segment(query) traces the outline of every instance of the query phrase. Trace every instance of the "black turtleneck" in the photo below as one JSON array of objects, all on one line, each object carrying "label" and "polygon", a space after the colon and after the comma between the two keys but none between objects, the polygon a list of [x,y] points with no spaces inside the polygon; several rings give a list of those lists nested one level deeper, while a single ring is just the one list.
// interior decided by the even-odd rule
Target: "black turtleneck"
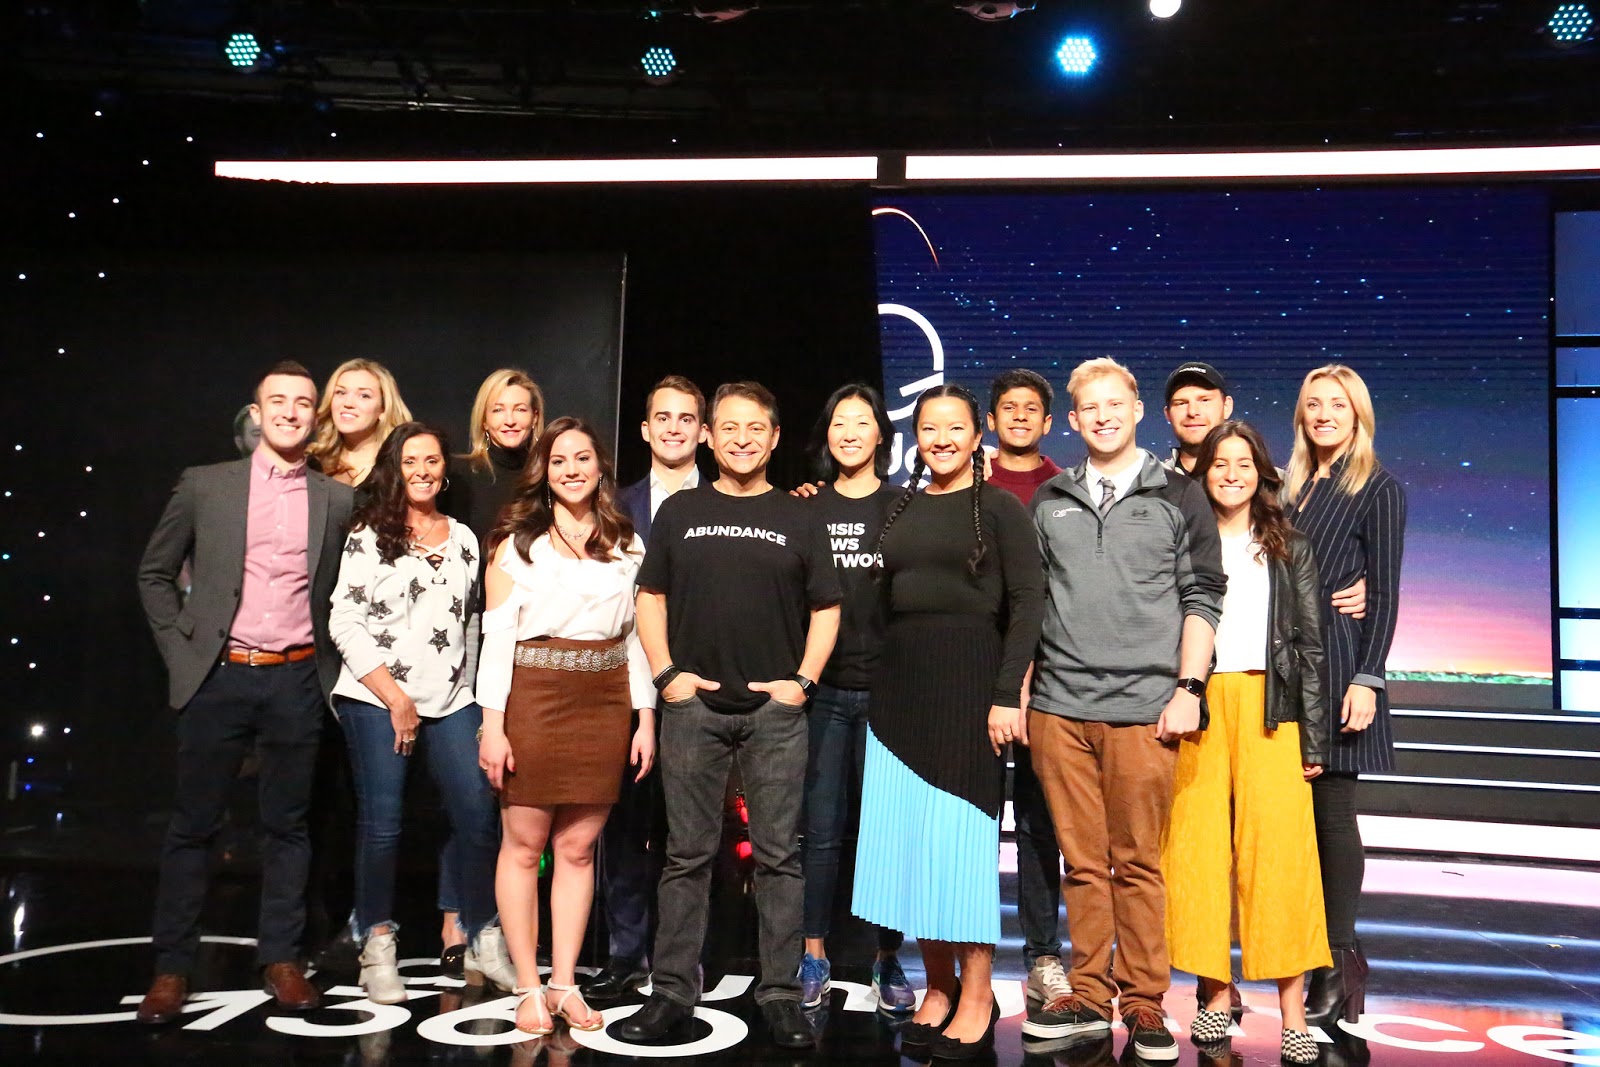
[{"label": "black turtleneck", "polygon": [[488,447],[489,465],[485,468],[458,460],[452,463],[450,488],[441,502],[441,508],[449,515],[468,526],[481,542],[487,538],[500,511],[510,499],[528,455],[529,448],[507,449],[491,442]]}]

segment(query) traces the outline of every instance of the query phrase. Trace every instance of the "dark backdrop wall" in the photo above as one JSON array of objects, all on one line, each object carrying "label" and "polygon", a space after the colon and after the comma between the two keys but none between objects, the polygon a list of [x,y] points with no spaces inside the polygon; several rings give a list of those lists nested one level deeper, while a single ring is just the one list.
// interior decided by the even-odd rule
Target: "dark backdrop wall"
[{"label": "dark backdrop wall", "polygon": [[[22,807],[66,811],[116,805],[161,807],[169,792],[171,718],[163,709],[163,672],[138,608],[132,573],[179,468],[228,457],[230,420],[266,357],[304,355],[319,378],[346,357],[370,354],[394,366],[410,405],[460,435],[472,393],[485,370],[538,347],[570,317],[582,275],[626,265],[619,420],[621,478],[641,477],[649,458],[636,430],[645,390],[664,373],[686,373],[710,393],[720,381],[756,376],[779,394],[786,432],[774,463],[774,480],[787,486],[805,476],[804,439],[823,399],[839,382],[880,378],[867,199],[862,190],[760,189],[313,188],[221,182],[209,174],[221,141],[242,136],[235,117],[121,113],[95,120],[90,100],[34,108],[5,119],[3,165],[12,191],[0,214],[0,351],[7,369],[0,468],[0,645],[8,708],[0,723],[0,767],[19,761]],[[611,415],[589,386],[617,387],[597,349],[568,352],[544,377],[552,414]],[[428,141],[419,136],[410,154],[427,155]],[[86,341],[57,342],[64,330]]]}]

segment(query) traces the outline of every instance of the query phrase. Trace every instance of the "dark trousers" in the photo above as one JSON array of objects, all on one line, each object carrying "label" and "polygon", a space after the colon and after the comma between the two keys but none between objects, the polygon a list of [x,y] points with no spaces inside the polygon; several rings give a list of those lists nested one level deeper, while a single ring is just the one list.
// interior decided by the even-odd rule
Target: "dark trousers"
[{"label": "dark trousers", "polygon": [[654,892],[662,872],[661,848],[666,836],[661,776],[654,772],[636,783],[634,767],[624,765],[618,801],[610,811],[600,839],[599,856],[602,904],[609,938],[609,955],[637,965],[649,954]]},{"label": "dark trousers", "polygon": [[310,853],[306,821],[325,706],[314,659],[272,667],[223,664],[214,669],[178,718],[177,785],[173,816],[163,846],[153,930],[157,973],[188,973],[199,945],[199,919],[207,891],[209,848],[224,819],[229,790],[252,747],[259,757],[258,799],[263,846],[257,958],[262,965],[297,960],[305,918],[304,896]]},{"label": "dark trousers", "polygon": [[1030,971],[1039,956],[1061,956],[1062,944],[1059,935],[1062,871],[1055,828],[1043,789],[1034,770],[1032,749],[1021,745],[1012,745],[1014,759],[1012,798],[1017,854],[1019,924],[1025,939],[1024,960]]},{"label": "dark trousers", "polygon": [[[809,738],[804,800],[804,933],[807,938],[826,938],[830,931],[842,848],[853,808],[858,807],[864,764],[867,713],[870,696],[869,691],[840,689],[819,684],[808,713]],[[879,928],[879,949],[888,952],[898,951],[903,941],[901,932]]]},{"label": "dark trousers", "polygon": [[802,873],[798,841],[799,812],[807,757],[806,711],[769,701],[749,713],[725,714],[710,710],[697,697],[683,703],[663,703],[659,759],[669,827],[665,865],[658,892],[659,921],[652,976],[653,991],[688,1006],[698,999],[695,975],[705,938],[714,858],[722,837],[724,797],[734,756],[737,752],[744,782],[754,860],[761,974],[754,997],[757,1003],[801,997],[797,974],[802,952]]},{"label": "dark trousers", "polygon": [[1350,948],[1356,945],[1355,926],[1365,870],[1365,856],[1357,819],[1358,778],[1352,774],[1325,772],[1311,781],[1314,817],[1321,874],[1329,945],[1333,948]]}]

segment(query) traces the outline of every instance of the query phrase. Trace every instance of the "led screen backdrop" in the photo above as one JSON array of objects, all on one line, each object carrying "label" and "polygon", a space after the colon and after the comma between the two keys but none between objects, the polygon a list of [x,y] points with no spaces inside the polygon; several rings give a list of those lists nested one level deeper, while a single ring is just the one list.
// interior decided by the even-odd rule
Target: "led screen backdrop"
[{"label": "led screen backdrop", "polygon": [[[1238,415],[1264,431],[1280,464],[1288,459],[1293,404],[1305,371],[1331,361],[1347,362],[1362,374],[1375,396],[1378,456],[1407,487],[1410,510],[1399,632],[1389,661],[1397,702],[1462,706],[1549,707],[1552,699],[1548,391],[1549,208],[1540,190],[1441,187],[907,196],[880,200],[874,210],[885,382],[901,436],[897,468],[911,445],[910,402],[920,388],[942,379],[962,382],[986,400],[989,378],[1006,367],[1032,367],[1063,392],[1066,376],[1081,359],[1110,354],[1134,369],[1147,406],[1138,441],[1163,456],[1173,443],[1160,406],[1166,373],[1187,358],[1212,362],[1231,380]],[[1046,452],[1064,466],[1083,458],[1060,395]]]}]

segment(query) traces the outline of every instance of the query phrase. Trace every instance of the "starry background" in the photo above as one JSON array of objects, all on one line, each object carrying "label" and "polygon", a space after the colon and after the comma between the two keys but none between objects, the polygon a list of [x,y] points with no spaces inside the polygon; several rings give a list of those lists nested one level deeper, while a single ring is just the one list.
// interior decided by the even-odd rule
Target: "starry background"
[{"label": "starry background", "polygon": [[[1293,403],[1305,371],[1327,362],[1345,362],[1362,374],[1375,398],[1378,456],[1408,490],[1409,518],[1399,631],[1388,663],[1392,671],[1549,675],[1551,670],[1548,389],[1549,205],[1542,189],[1444,187],[916,196],[878,200],[913,216],[929,240],[907,219],[886,213],[874,218],[880,302],[906,305],[930,320],[945,349],[945,378],[970,386],[986,403],[990,377],[1008,367],[1031,367],[1057,386],[1056,422],[1044,450],[1061,465],[1081,461],[1082,445],[1067,425],[1064,380],[1086,358],[1111,354],[1135,371],[1147,407],[1137,440],[1162,456],[1173,442],[1160,406],[1166,373],[1185,359],[1209,361],[1229,378],[1237,415],[1261,428],[1281,465],[1289,455]],[[934,373],[928,337],[904,316],[881,317],[884,377],[891,409],[910,403],[900,390]],[[898,420],[902,455],[911,440],[908,412]]]}]

